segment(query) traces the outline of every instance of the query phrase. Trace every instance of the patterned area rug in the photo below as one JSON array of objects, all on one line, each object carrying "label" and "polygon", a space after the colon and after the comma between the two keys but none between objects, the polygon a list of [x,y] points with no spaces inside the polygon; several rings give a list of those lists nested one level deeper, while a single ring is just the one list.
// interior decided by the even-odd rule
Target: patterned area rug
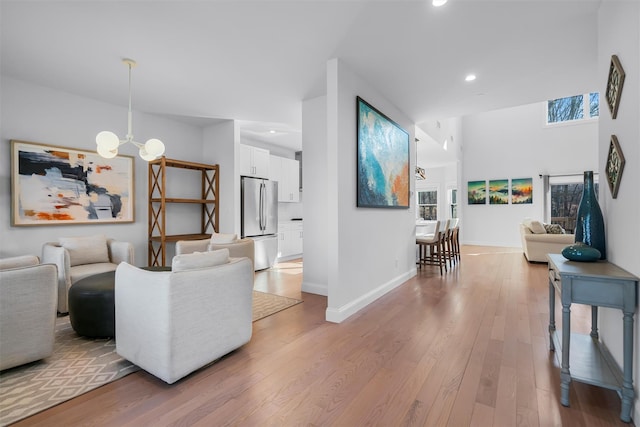
[{"label": "patterned area rug", "polygon": [[300,300],[281,296],[257,291],[253,290],[253,321],[261,319],[303,302]]},{"label": "patterned area rug", "polygon": [[[115,353],[115,341],[111,339],[91,339],[78,336],[71,327],[68,316],[57,318],[56,325],[56,335],[53,355],[47,359],[0,372],[0,425],[4,426],[22,419],[137,371],[139,368]],[[261,292],[253,291],[253,322],[303,302],[299,300]]]}]

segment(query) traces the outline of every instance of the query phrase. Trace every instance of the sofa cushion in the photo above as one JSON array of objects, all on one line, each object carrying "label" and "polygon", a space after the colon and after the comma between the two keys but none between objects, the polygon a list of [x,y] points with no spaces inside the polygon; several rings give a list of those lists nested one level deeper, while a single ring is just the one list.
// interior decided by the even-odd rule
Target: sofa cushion
[{"label": "sofa cushion", "polygon": [[204,268],[211,267],[224,264],[229,262],[229,251],[227,248],[218,250],[205,252],[196,252],[189,254],[176,255],[172,260],[172,271],[181,271]]},{"label": "sofa cushion", "polygon": [[537,234],[546,234],[546,230],[544,226],[540,221],[533,220],[525,224],[530,229],[532,233]]},{"label": "sofa cushion", "polygon": [[543,224],[547,234],[565,234],[565,230],[558,224]]},{"label": "sofa cushion", "polygon": [[87,264],[75,266],[70,269],[70,280],[72,284],[84,278],[95,275],[111,271],[115,271],[118,265],[114,263],[93,263],[91,264]]},{"label": "sofa cushion", "polygon": [[106,236],[102,235],[94,235],[96,236],[73,237],[65,237],[59,238],[59,244],[69,252],[70,260],[70,266],[97,263],[110,263]]},{"label": "sofa cushion", "polygon": [[210,240],[210,244],[221,244],[232,243],[236,241],[237,240],[237,236],[236,234],[214,233],[211,236]]}]

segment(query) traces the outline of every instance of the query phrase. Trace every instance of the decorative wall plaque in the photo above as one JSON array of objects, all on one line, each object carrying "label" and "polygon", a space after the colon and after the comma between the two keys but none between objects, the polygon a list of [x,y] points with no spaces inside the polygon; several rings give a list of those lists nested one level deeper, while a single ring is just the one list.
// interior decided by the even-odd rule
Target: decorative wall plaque
[{"label": "decorative wall plaque", "polygon": [[606,100],[613,119],[616,118],[624,81],[625,77],[625,74],[617,55],[612,55],[606,90]]},{"label": "decorative wall plaque", "polygon": [[621,178],[625,163],[625,159],[616,136],[612,134],[605,170],[607,180],[614,200],[617,196]]}]

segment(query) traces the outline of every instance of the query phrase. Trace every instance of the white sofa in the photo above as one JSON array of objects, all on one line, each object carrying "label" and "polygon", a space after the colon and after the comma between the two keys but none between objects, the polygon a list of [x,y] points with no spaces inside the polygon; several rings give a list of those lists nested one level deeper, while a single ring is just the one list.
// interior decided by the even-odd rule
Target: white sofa
[{"label": "white sofa", "polygon": [[[252,335],[253,268],[249,258],[228,258],[228,249],[197,254],[178,255],[173,258],[172,271],[161,272],[144,270],[125,263],[120,264],[116,270],[115,291],[116,333],[116,349],[117,353],[153,375],[170,384],[217,359],[248,342]],[[218,257],[221,252],[226,259],[210,264],[208,259]]]},{"label": "white sofa", "polygon": [[560,254],[565,247],[574,243],[575,237],[573,234],[555,234],[543,232],[545,228],[533,227],[537,233],[533,232],[530,226],[530,222],[525,221],[519,225],[523,251],[526,258],[529,262],[547,262],[546,254],[551,253]]},{"label": "white sofa", "polygon": [[55,265],[47,264],[40,264],[38,257],[33,255],[25,255],[0,260],[0,371],[48,357],[53,353],[57,300],[57,273]]},{"label": "white sofa", "polygon": [[72,284],[88,276],[110,271],[115,271],[120,262],[133,263],[134,254],[132,245],[127,242],[113,240],[101,235],[89,236],[60,238],[58,242],[46,242],[42,248],[42,262],[55,264],[58,269],[58,313],[68,313],[68,291]]}]

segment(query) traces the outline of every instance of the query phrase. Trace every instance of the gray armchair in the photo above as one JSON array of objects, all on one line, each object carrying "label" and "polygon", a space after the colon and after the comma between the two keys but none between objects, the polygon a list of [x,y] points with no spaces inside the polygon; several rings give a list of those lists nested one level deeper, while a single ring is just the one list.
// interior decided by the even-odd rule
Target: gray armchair
[{"label": "gray armchair", "polygon": [[124,262],[132,264],[134,259],[133,246],[127,242],[117,241],[98,234],[98,236],[60,238],[58,242],[46,242],[42,248],[42,262],[55,264],[58,269],[58,313],[68,313],[68,291],[72,284],[88,276],[110,271],[115,271],[119,263]]},{"label": "gray armchair", "polygon": [[53,354],[57,299],[57,273],[55,265],[47,264],[40,264],[37,256],[27,255],[17,257],[7,258],[0,260],[0,370],[6,369],[45,358]]}]

